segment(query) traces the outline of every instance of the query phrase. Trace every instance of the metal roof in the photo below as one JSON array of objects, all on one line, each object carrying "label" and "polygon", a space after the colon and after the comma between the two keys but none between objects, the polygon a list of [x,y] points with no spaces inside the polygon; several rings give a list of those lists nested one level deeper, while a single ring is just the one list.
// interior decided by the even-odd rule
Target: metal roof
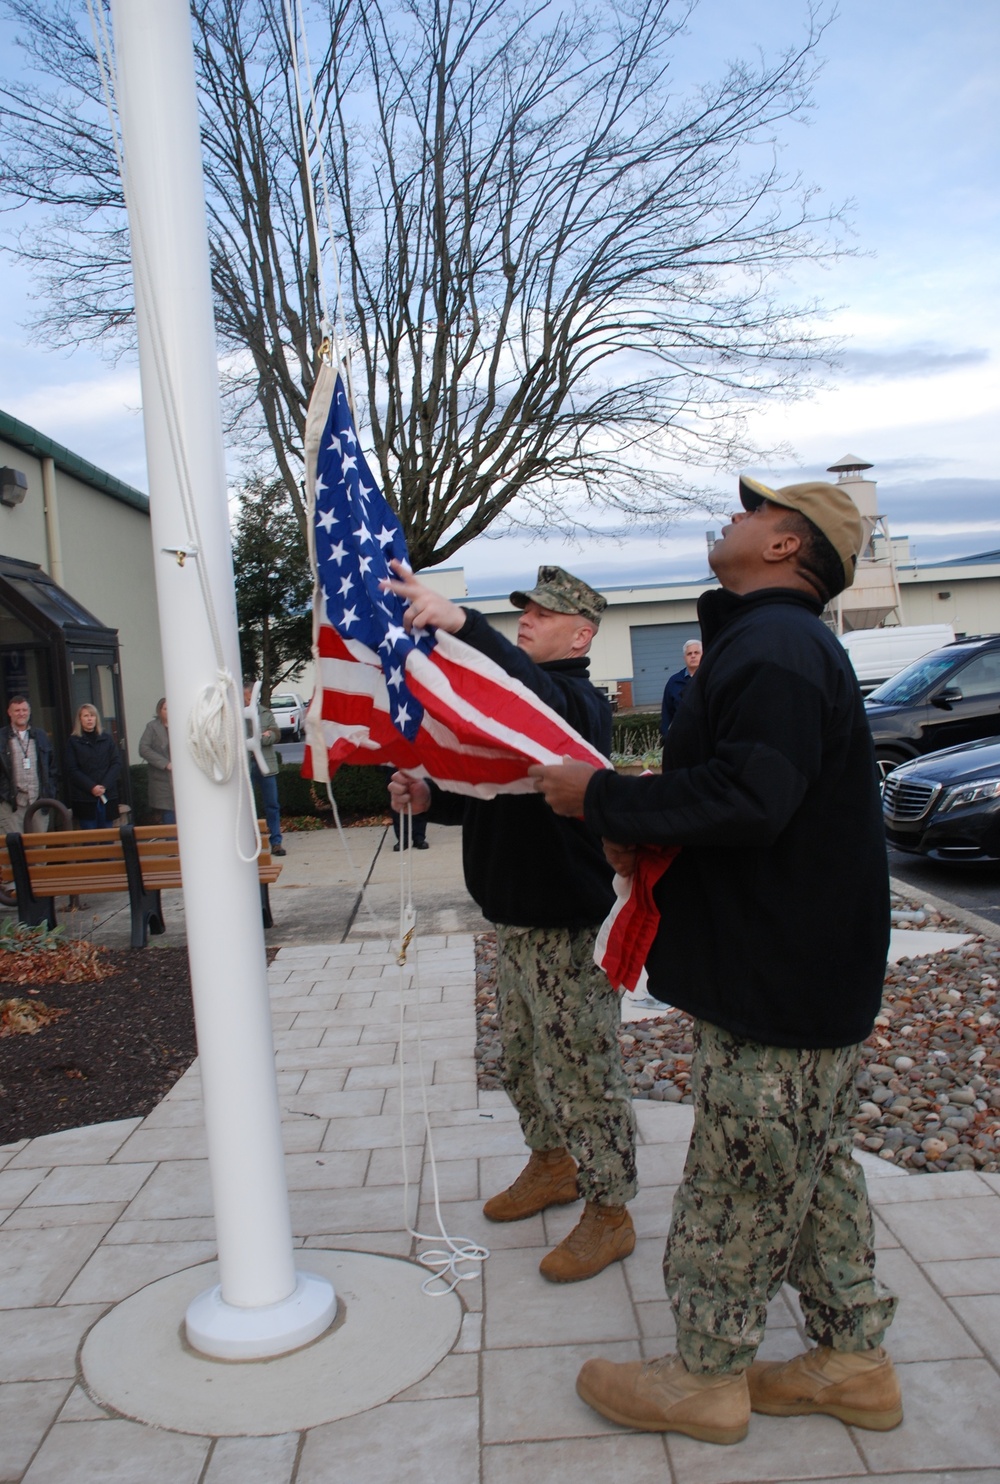
[{"label": "metal roof", "polygon": [[0,411],[0,439],[39,458],[52,458],[56,467],[101,493],[128,505],[148,515],[149,511],[149,497],[86,460],[6,412]]},{"label": "metal roof", "polygon": [[828,468],[827,472],[837,473],[863,470],[872,468],[873,464],[864,460],[853,454],[846,454]]}]

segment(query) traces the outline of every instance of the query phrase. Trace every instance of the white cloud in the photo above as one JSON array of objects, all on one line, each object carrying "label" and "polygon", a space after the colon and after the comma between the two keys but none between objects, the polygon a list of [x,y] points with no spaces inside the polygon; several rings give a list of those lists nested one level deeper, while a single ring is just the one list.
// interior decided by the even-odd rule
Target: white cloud
[{"label": "white cloud", "polygon": [[7,395],[3,404],[6,411],[58,441],[68,443],[67,430],[90,427],[95,423],[110,423],[122,418],[138,422],[137,414],[141,407],[141,393],[138,369],[123,369],[69,382],[51,382],[34,388],[22,395]]}]

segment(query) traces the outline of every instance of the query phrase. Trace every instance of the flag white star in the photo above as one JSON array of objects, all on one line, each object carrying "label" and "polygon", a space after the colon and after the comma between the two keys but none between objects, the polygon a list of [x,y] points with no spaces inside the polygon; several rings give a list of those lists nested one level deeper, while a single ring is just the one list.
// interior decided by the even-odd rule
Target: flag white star
[{"label": "flag white star", "polygon": [[357,471],[357,458],[352,455],[347,455],[342,457],[342,470],[345,477],[350,470]]},{"label": "flag white star", "polygon": [[409,713],[405,705],[400,706],[395,719],[395,723],[397,727],[403,727],[410,719]]},{"label": "flag white star", "polygon": [[359,567],[361,576],[368,575],[372,562],[373,558],[369,556],[362,556],[359,560]]},{"label": "flag white star", "polygon": [[402,672],[400,668],[395,666],[391,669],[387,684],[393,688],[399,688],[402,684]]},{"label": "flag white star", "polygon": [[332,525],[336,523],[336,519],[333,513],[332,509],[325,509],[317,515],[317,525],[321,527],[326,533],[330,532]]},{"label": "flag white star", "polygon": [[381,548],[383,549],[393,541],[397,533],[390,530],[383,525],[382,529],[378,534],[377,539]]},{"label": "flag white star", "polygon": [[346,596],[354,585],[352,577],[348,575],[341,579],[340,590],[340,597]]},{"label": "flag white star", "polygon": [[342,453],[342,445],[340,437],[334,433],[331,436],[331,440],[328,446],[328,451],[336,451],[338,455]]},{"label": "flag white star", "polygon": [[404,627],[398,624],[390,623],[387,627],[386,639],[389,647],[393,647],[397,642],[406,637],[406,631]]},{"label": "flag white star", "polygon": [[352,429],[347,429],[343,435],[346,442],[348,442],[352,447],[356,446],[357,440],[355,435]]},{"label": "flag white star", "polygon": [[342,543],[339,543],[330,550],[330,558],[336,561],[339,566],[347,555],[346,549]]},{"label": "flag white star", "polygon": [[328,487],[323,478],[321,473],[317,472],[315,483],[315,494],[317,499],[325,492]]},{"label": "flag white star", "polygon": [[371,543],[372,537],[363,521],[360,528],[353,533],[355,539],[364,543]]},{"label": "flag white star", "polygon": [[341,621],[344,628],[348,628],[354,623],[358,622],[357,612],[356,607],[344,610]]}]

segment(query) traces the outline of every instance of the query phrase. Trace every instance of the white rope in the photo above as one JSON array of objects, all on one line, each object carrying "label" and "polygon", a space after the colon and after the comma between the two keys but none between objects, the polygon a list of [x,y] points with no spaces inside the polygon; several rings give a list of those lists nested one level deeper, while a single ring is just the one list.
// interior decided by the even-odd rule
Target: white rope
[{"label": "white rope", "polygon": [[[145,234],[141,214],[131,188],[116,115],[117,78],[112,44],[104,13],[87,0],[96,56],[116,160],[134,241],[134,268],[137,297],[142,303],[150,333],[150,347],[154,360],[187,535],[186,547],[178,549],[178,561],[193,557],[216,660],[217,680],[199,693],[188,719],[188,741],[196,764],[216,783],[228,782],[239,759],[243,760],[235,827],[235,852],[242,861],[257,860],[261,845],[243,731],[243,708],[235,680],[228,668],[203,552],[197,504],[187,458],[175,388],[164,346],[159,307],[150,289]],[[256,848],[251,856],[244,855],[240,842],[240,821],[248,804]]]},{"label": "white rope", "polygon": [[[313,238],[315,245],[318,286],[324,327],[329,323],[327,293],[323,265],[323,257],[317,225],[317,215],[306,120],[303,102],[297,40],[297,31],[291,7],[290,0],[284,0],[284,9],[295,92],[297,113],[303,154],[307,209],[313,229]],[[310,67],[307,54],[307,66],[314,121],[315,117],[315,101]],[[305,42],[304,21],[299,7],[298,19],[303,31],[303,41]]]},{"label": "white rope", "polygon": [[[290,59],[293,71],[302,148],[307,182],[306,203],[316,249],[324,335],[332,342],[336,364],[343,369],[351,415],[356,418],[356,407],[339,260],[335,245],[328,179],[319,129],[319,113],[314,84],[302,0],[296,0],[297,28],[292,18],[290,0],[284,0]],[[336,299],[333,318],[330,314],[322,263],[323,256],[312,176],[312,163],[314,152],[323,200],[328,245],[333,265]],[[313,124],[311,145],[303,108],[298,43],[298,33],[301,33]]]},{"label": "white rope", "polygon": [[[419,952],[417,946],[408,986],[405,981],[408,945],[416,940],[416,913],[412,899],[413,873],[413,809],[408,805],[405,814],[400,814],[400,852],[399,875],[400,897],[399,938],[399,1040],[400,1146],[403,1169],[403,1207],[406,1230],[415,1240],[422,1242],[443,1241],[444,1247],[436,1247],[418,1254],[417,1261],[432,1271],[420,1287],[430,1297],[444,1296],[454,1292],[460,1282],[475,1279],[490,1254],[489,1249],[468,1237],[452,1237],[447,1231],[441,1211],[437,1168],[427,1096],[427,1084],[423,1058],[423,1031]],[[418,1084],[432,1185],[434,1209],[438,1232],[432,1235],[419,1232],[409,1221],[409,1179],[406,1142],[405,1041],[406,1023],[404,1014],[408,987],[414,992],[410,1003],[415,1004],[415,1040],[417,1055]],[[472,1265],[465,1271],[461,1271],[461,1264]]]},{"label": "white rope", "polygon": [[[432,1298],[453,1292],[459,1283],[474,1278],[489,1255],[488,1249],[466,1237],[452,1238],[444,1228],[423,1061],[423,1030],[420,1006],[419,947],[415,936],[416,914],[412,899],[412,849],[402,848],[404,840],[412,847],[412,812],[409,808],[400,821],[400,900],[397,962],[399,966],[400,1148],[403,1170],[403,1219],[406,1232],[418,1242],[443,1241],[446,1246],[418,1254],[418,1262],[432,1270],[421,1289]],[[409,1178],[406,1153],[405,1106],[405,1041],[406,965],[411,941],[414,945],[414,967],[409,978],[416,991],[416,1037],[418,1078],[438,1233],[432,1236],[418,1232],[409,1222]],[[317,164],[326,217],[328,240],[334,266],[340,334],[336,323],[330,319],[323,273],[318,274],[325,333],[330,336],[337,364],[343,367],[352,416],[355,408],[339,262],[335,250],[328,183],[318,126],[319,119],[301,0],[296,0],[296,12],[305,52]],[[312,157],[303,106],[296,28],[292,18],[290,0],[283,0],[307,183],[306,200],[319,263],[322,255],[311,168]],[[365,886],[354,864],[329,780],[325,783],[340,837],[363,904],[377,932],[382,931]],[[310,555],[317,584],[318,580],[313,545],[310,540]],[[459,1271],[462,1263],[475,1265],[470,1271]]]},{"label": "white rope", "polygon": [[[335,249],[335,236],[333,226],[328,177],[325,164],[323,145],[319,132],[319,114],[309,51],[302,0],[296,0],[308,78],[317,159],[327,230],[327,240],[333,265],[336,296],[335,311],[340,327],[339,334],[343,349],[342,360],[345,368],[352,411],[354,415],[354,398],[349,349],[339,255]],[[328,307],[324,306],[328,319]]]},{"label": "white rope", "polygon": [[[403,1227],[418,1242],[444,1242],[444,1248],[433,1248],[416,1256],[419,1263],[433,1270],[421,1286],[428,1297],[443,1296],[454,1291],[459,1283],[474,1278],[490,1255],[489,1249],[469,1238],[449,1236],[441,1211],[438,1175],[427,1097],[427,1086],[423,1058],[423,1029],[420,992],[420,952],[416,929],[417,916],[412,899],[412,849],[402,849],[404,839],[412,842],[412,809],[400,818],[399,909],[398,938],[393,945],[369,900],[366,887],[353,860],[329,781],[326,785],[339,836],[363,904],[377,933],[385,938],[388,952],[395,946],[399,970],[400,1152],[403,1170]],[[415,1037],[417,1053],[418,1083],[438,1233],[427,1234],[417,1231],[409,1222],[409,1178],[405,1118],[405,1007],[408,987],[415,990],[416,1016]],[[408,986],[405,978],[411,944],[413,951],[413,965]],[[461,1263],[476,1264],[471,1271],[459,1271]]]},{"label": "white rope", "polygon": [[[255,808],[249,770],[249,758],[244,731],[244,712],[235,677],[227,669],[219,672],[214,686],[205,687],[196,697],[188,722],[188,743],[194,760],[204,773],[218,783],[228,782],[239,765],[243,773],[238,794],[236,830],[236,851],[240,861],[249,862],[258,859],[263,847]],[[245,855],[240,844],[240,824],[247,801],[255,845],[254,853]]]}]

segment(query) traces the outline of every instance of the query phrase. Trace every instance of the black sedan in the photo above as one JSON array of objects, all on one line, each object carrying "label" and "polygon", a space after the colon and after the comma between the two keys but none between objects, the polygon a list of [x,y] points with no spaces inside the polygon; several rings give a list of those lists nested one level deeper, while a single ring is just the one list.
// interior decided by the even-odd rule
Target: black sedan
[{"label": "black sedan", "polygon": [[950,748],[915,760],[888,773],[883,787],[883,814],[888,841],[899,850],[925,856],[938,861],[987,861],[1000,859],[1000,737]]},{"label": "black sedan", "polygon": [[874,741],[876,756],[883,776],[910,758],[980,739],[1000,737],[1000,635],[959,641],[927,654],[872,692],[865,700],[865,710]]}]

